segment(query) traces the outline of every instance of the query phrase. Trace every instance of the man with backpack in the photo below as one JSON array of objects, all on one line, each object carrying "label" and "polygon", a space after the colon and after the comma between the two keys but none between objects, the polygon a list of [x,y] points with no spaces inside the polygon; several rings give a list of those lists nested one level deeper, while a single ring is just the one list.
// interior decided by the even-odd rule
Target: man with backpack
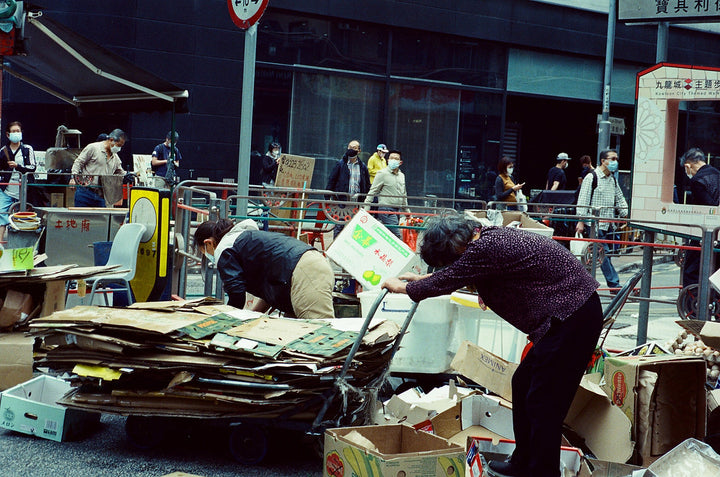
[{"label": "man with backpack", "polygon": [[[581,186],[577,204],[577,216],[593,216],[593,208],[599,208],[598,215],[601,219],[598,225],[598,239],[611,239],[614,228],[613,224],[602,219],[614,219],[617,213],[620,217],[626,217],[628,213],[627,203],[614,175],[618,168],[618,156],[616,151],[612,149],[606,149],[601,152],[599,157],[600,161],[599,167],[586,175]],[[604,276],[608,287],[612,289],[610,293],[616,292],[619,287],[619,276],[613,265],[609,256],[610,249],[609,244],[604,243],[603,247],[605,254],[601,267]],[[585,221],[579,220],[576,226],[576,232],[584,233],[585,228]]]}]

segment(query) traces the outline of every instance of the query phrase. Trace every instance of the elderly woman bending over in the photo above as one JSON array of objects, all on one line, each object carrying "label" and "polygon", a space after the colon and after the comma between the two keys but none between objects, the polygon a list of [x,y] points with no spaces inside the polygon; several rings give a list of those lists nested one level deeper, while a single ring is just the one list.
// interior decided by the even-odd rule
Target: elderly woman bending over
[{"label": "elderly woman bending over", "polygon": [[556,477],[560,475],[560,447],[562,424],[587,365],[596,346],[602,327],[603,315],[596,289],[599,285],[569,251],[549,238],[533,233],[512,228],[494,227],[481,227],[479,223],[454,215],[435,217],[429,220],[422,234],[420,252],[423,259],[432,267],[444,267],[426,276],[408,274],[387,280],[382,286],[395,293],[406,293],[414,301],[449,293],[465,286],[477,290],[480,299],[501,317],[529,336],[533,345],[512,378],[513,416],[516,450],[507,462],[493,461],[489,464],[491,475],[512,476]]}]

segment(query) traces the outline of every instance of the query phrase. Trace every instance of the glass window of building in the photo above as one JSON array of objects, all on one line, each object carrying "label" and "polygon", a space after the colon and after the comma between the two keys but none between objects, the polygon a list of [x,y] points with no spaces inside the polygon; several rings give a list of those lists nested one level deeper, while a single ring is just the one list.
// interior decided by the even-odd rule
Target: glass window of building
[{"label": "glass window of building", "polygon": [[260,22],[258,37],[257,60],[285,64],[296,64],[354,71],[382,74],[386,73],[387,53],[387,29],[372,24],[338,19],[324,19],[273,12],[267,14]]},{"label": "glass window of building", "polygon": [[506,61],[506,49],[490,42],[430,33],[405,30],[393,30],[391,74],[395,76],[417,78],[495,88],[505,88]]},{"label": "glass window of building", "polygon": [[315,167],[313,175],[312,188],[324,189],[333,166],[342,156],[351,140],[356,139],[360,141],[363,151],[360,157],[365,163],[377,144],[384,87],[382,82],[331,75],[303,73],[297,72],[294,77],[290,123],[289,153],[316,158]]}]

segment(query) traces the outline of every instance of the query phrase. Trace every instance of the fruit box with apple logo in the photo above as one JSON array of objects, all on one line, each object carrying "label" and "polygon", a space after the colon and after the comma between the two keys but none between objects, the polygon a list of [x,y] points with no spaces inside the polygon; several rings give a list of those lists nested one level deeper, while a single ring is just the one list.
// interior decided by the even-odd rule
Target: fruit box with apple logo
[{"label": "fruit box with apple logo", "polygon": [[631,437],[635,443],[635,451],[630,463],[646,466],[688,438],[704,438],[706,425],[706,395],[705,391],[706,367],[704,360],[696,357],[667,355],[653,356],[630,356],[606,358],[604,370],[604,390],[614,405],[618,406],[632,423]]},{"label": "fruit box with apple logo", "polygon": [[423,477],[465,477],[465,447],[451,443],[445,439],[406,425],[369,426],[329,429],[325,432],[323,471],[324,477],[375,477],[390,476]]}]

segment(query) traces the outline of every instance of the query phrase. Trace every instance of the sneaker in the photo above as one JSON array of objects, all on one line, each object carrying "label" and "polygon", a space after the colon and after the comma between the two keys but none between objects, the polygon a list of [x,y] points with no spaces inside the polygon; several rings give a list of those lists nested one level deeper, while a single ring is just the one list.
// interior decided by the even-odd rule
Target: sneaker
[{"label": "sneaker", "polygon": [[492,477],[525,477],[525,469],[522,467],[509,461],[501,462],[503,461],[490,461],[488,464],[488,475]]}]

